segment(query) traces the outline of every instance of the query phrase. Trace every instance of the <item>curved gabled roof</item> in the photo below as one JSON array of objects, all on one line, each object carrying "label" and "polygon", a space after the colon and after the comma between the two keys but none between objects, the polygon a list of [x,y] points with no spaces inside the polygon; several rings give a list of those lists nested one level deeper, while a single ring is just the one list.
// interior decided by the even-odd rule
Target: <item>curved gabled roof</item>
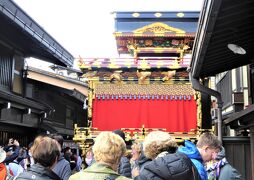
[{"label": "curved gabled roof", "polygon": [[[226,0],[211,0],[213,1],[206,0],[200,17],[198,29],[194,45],[191,66],[192,74],[194,78],[213,76],[219,73],[226,71],[245,65],[253,63],[254,51],[254,26],[253,22],[254,16],[253,10],[254,4],[253,0],[238,1]],[[246,54],[235,53],[228,48],[228,44],[235,44],[237,48],[241,47],[245,50]]]},{"label": "curved gabled roof", "polygon": [[9,0],[0,0],[0,44],[6,46],[10,49],[15,51],[20,52],[26,57],[33,57],[41,59],[56,64],[67,66],[73,66],[74,57],[64,48],[49,34],[36,22],[17,5],[13,1]]}]

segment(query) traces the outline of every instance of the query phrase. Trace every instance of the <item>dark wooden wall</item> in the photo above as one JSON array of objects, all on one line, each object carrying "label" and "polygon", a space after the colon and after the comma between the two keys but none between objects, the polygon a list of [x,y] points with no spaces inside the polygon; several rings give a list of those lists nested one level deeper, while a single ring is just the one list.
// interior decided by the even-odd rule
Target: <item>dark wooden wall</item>
[{"label": "dark wooden wall", "polygon": [[225,147],[226,153],[226,157],[230,164],[240,172],[243,178],[241,179],[250,180],[251,180],[251,160],[250,141],[250,137],[223,137],[223,146]]},{"label": "dark wooden wall", "polygon": [[68,90],[47,84],[36,81],[30,80],[29,79],[28,83],[32,89],[32,98],[38,100],[38,101],[50,106],[50,107],[54,109],[55,111],[51,113],[49,117],[47,117],[47,120],[53,121],[55,125],[60,127],[69,129],[73,129],[74,123],[76,123],[80,126],[86,126],[87,124],[87,110],[83,110],[83,102],[77,99],[72,96],[69,95],[70,91]]}]

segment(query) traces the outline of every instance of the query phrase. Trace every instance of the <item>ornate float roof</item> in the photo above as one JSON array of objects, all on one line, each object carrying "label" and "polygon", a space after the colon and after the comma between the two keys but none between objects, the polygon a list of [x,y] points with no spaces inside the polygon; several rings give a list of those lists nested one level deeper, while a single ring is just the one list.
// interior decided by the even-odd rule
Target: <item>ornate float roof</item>
[{"label": "ornate float roof", "polygon": [[[117,49],[120,54],[130,54],[135,57],[146,56],[159,56],[163,55],[168,56],[173,52],[167,52],[168,48],[172,48],[175,54],[181,54],[185,52],[189,52],[192,48],[197,25],[198,22],[199,12],[115,12],[115,30],[114,34],[116,39],[117,45]],[[148,48],[150,50],[144,50]]]},{"label": "ornate float roof", "polygon": [[[180,30],[185,32],[183,33],[195,33],[196,31],[199,16],[199,12],[114,12],[115,18],[115,32],[123,32],[121,33],[130,32],[138,33],[153,32],[159,33],[164,32],[175,32],[175,30]],[[151,24],[158,23],[158,22],[162,24],[156,24],[155,29],[151,28]]]},{"label": "ornate float roof", "polygon": [[115,16],[115,34],[119,54],[123,54],[125,53],[133,56],[130,58],[79,58],[79,67],[84,73],[84,77],[89,79],[96,78],[102,81],[109,80],[119,80],[119,79],[128,81],[131,79],[141,81],[144,83],[143,79],[168,81],[170,79],[177,79],[180,77],[186,80],[188,77],[182,74],[186,74],[186,68],[190,65],[191,53],[199,15],[199,12],[114,12]]}]

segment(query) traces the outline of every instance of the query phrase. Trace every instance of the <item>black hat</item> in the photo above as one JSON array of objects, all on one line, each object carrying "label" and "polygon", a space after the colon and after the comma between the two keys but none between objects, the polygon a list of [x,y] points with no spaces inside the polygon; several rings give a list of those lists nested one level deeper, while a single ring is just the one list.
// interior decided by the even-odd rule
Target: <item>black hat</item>
[{"label": "black hat", "polygon": [[122,130],[118,129],[119,130],[114,130],[113,133],[119,135],[125,142],[125,134]]}]

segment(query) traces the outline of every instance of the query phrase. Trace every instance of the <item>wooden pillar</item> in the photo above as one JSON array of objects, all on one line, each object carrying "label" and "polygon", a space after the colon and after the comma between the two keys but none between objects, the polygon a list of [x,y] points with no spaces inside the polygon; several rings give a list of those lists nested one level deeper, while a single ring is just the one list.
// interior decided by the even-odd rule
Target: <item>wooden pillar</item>
[{"label": "wooden pillar", "polygon": [[250,150],[251,154],[251,170],[252,178],[250,179],[254,179],[254,127],[253,125],[250,129],[250,138],[251,152]]}]

